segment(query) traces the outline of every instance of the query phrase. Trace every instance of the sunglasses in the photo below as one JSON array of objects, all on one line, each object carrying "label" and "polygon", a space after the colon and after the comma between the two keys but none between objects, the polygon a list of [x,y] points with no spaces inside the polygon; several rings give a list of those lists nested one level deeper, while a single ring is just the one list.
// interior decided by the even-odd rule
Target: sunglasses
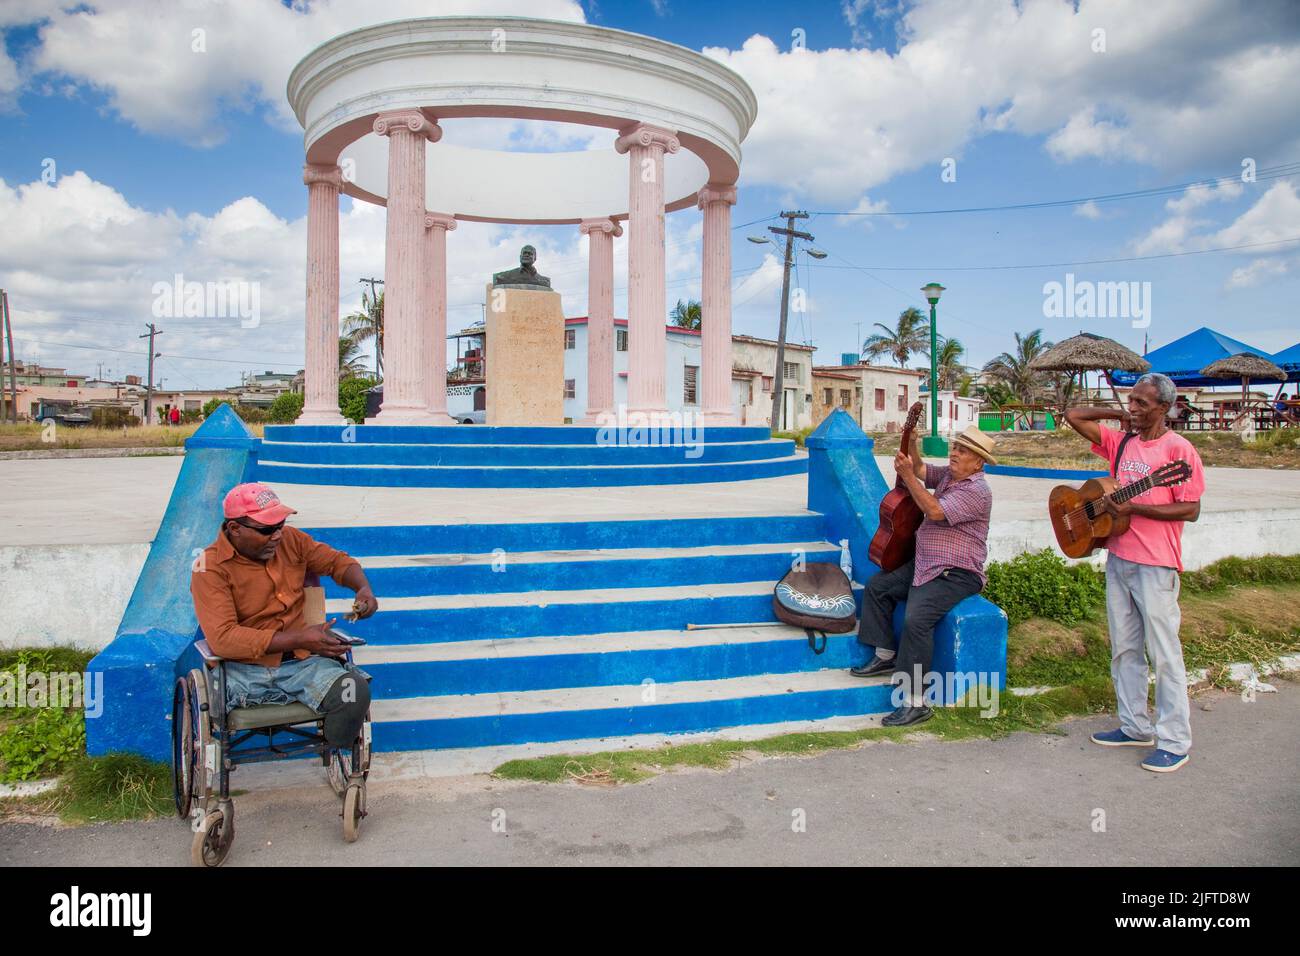
[{"label": "sunglasses", "polygon": [[259,526],[251,525],[237,519],[235,523],[244,528],[251,530],[268,537],[283,528],[285,524],[283,520],[275,525],[267,526]]}]

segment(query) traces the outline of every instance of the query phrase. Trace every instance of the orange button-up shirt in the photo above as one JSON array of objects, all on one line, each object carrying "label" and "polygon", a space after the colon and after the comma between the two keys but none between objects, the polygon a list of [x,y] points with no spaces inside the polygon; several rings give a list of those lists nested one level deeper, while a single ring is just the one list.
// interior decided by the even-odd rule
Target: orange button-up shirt
[{"label": "orange button-up shirt", "polygon": [[[222,531],[205,551],[191,577],[191,591],[199,624],[211,650],[224,659],[273,667],[281,662],[281,653],[266,650],[277,632],[304,627],[304,581],[307,571],[329,576],[338,583],[349,568],[360,563],[347,554],[316,541],[296,527],[284,526],[278,551],[268,562],[260,562],[241,556]],[[300,648],[293,653],[300,658],[310,656],[310,652]]]}]

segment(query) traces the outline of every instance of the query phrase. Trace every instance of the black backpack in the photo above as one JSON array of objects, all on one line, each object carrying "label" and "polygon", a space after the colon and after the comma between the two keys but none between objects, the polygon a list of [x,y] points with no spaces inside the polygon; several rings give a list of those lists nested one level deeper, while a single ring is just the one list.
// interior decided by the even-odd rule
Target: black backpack
[{"label": "black backpack", "polygon": [[[825,634],[851,632],[857,628],[856,604],[849,579],[839,565],[822,562],[806,564],[802,569],[791,568],[774,587],[773,608],[778,620],[804,629],[808,635],[810,646],[818,655],[825,650]],[[821,647],[816,646],[816,638],[819,634],[822,638]]]}]

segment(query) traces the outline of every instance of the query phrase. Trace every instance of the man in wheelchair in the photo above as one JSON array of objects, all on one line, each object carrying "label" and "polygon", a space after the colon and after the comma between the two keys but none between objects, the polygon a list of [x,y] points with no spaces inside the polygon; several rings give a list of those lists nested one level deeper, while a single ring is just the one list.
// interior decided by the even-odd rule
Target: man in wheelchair
[{"label": "man in wheelchair", "polygon": [[327,576],[356,593],[353,609],[356,618],[368,618],[379,606],[360,564],[344,552],[335,550],[284,522],[295,510],[285,506],[271,488],[255,482],[234,487],[224,499],[222,525],[215,541],[203,553],[191,575],[191,591],[198,621],[212,653],[226,660],[226,706],[232,708],[299,701],[323,715],[323,733],[330,746],[349,747],[361,729],[371,700],[366,676],[345,662],[350,645],[330,632],[335,620],[308,627],[304,619],[304,580],[308,573]]}]

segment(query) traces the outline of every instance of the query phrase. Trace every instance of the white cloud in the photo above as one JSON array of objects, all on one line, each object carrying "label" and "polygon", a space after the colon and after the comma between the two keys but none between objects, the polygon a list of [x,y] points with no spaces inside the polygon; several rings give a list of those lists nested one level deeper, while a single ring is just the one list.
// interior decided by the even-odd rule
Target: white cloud
[{"label": "white cloud", "polygon": [[[1213,242],[1209,236],[1197,235],[1197,230],[1213,224],[1211,219],[1195,218],[1192,212],[1213,202],[1230,201],[1240,198],[1245,190],[1240,182],[1227,181],[1213,185],[1195,185],[1187,188],[1181,196],[1167,201],[1164,206],[1172,215],[1149,231],[1147,235],[1131,244],[1136,255],[1151,255],[1238,244],[1235,242]],[[1277,185],[1286,185],[1284,180]]]},{"label": "white cloud", "polygon": [[1095,221],[1105,218],[1105,214],[1101,209],[1096,202],[1090,201],[1075,207],[1074,214],[1079,217]]},{"label": "white cloud", "polygon": [[1261,258],[1255,260],[1248,265],[1234,269],[1226,284],[1227,288],[1242,288],[1256,285],[1265,280],[1286,274],[1289,270],[1289,263],[1282,259]]},{"label": "white cloud", "polygon": [[193,0],[160,4],[155,0],[97,0],[91,12],[76,6],[64,13],[63,3],[27,4],[31,18],[43,13],[49,19],[39,31],[40,42],[31,57],[30,70],[61,75],[105,93],[110,109],[145,132],[184,139],[198,146],[211,146],[224,140],[223,110],[265,110],[274,123],[297,130],[283,93],[291,69],[311,48],[339,33],[369,24],[411,17],[464,14],[520,15],[581,21],[583,8],[574,0],[369,0],[322,0],[307,7],[287,8],[276,0]]},{"label": "white cloud", "polygon": [[[704,52],[740,72],[759,94],[759,117],[745,145],[745,181],[779,184],[811,199],[848,203],[891,177],[959,154],[962,146],[990,129],[1048,137],[1048,152],[1062,162],[1089,157],[1145,162],[1170,170],[1238,164],[1243,155],[1291,155],[1300,145],[1295,124],[1278,123],[1278,103],[1300,101],[1300,25],[1283,4],[1260,5],[1245,16],[1234,0],[1188,0],[1182,3],[1136,4],[1114,0],[1082,0],[1076,5],[1045,0],[920,0],[905,13],[898,30],[902,45],[895,55],[878,49],[785,51],[764,36],[750,37],[738,51],[711,47]],[[1092,31],[1099,26],[1107,30],[1107,52],[1093,53]]]},{"label": "white cloud", "polygon": [[1275,182],[1255,204],[1227,227],[1210,237],[1208,244],[1212,246],[1238,245],[1276,241],[1300,235],[1300,198],[1293,183],[1286,179]]}]

